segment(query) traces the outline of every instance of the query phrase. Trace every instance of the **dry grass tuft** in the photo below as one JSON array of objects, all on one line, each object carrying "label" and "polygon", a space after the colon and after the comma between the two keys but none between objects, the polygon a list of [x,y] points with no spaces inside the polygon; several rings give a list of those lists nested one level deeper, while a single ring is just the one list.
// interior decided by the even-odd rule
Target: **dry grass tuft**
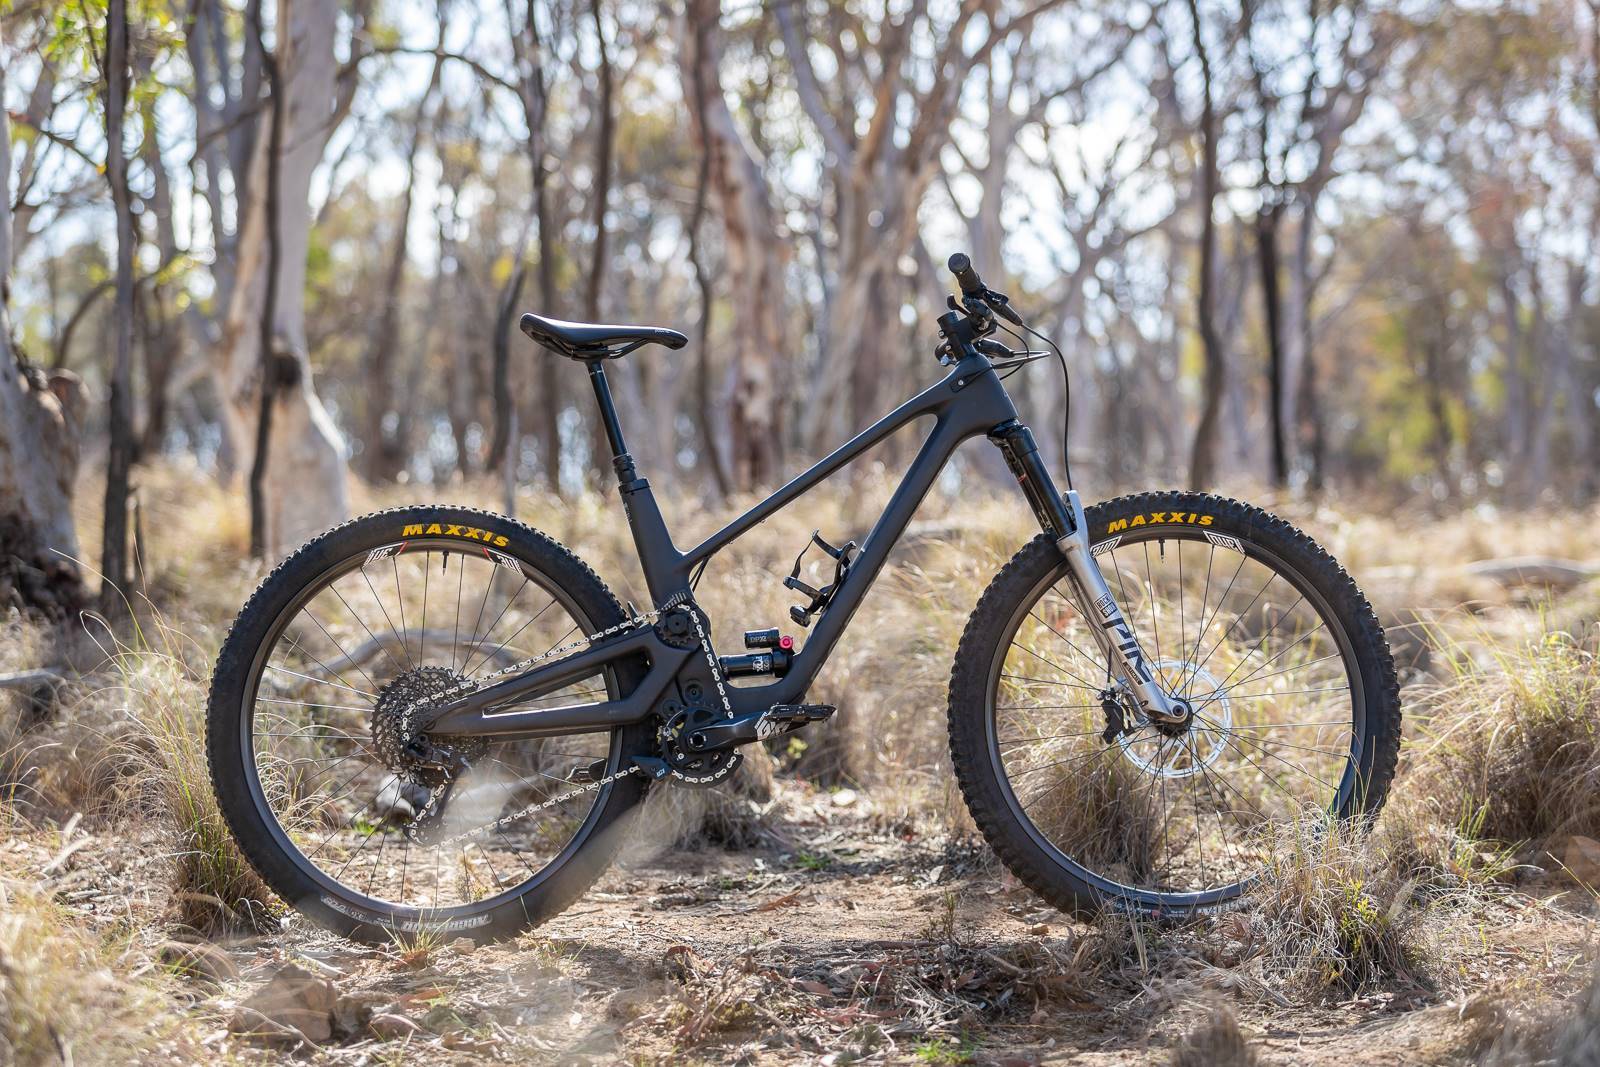
[{"label": "dry grass tuft", "polygon": [[1219,1003],[1213,1005],[1207,1018],[1190,1030],[1175,1046],[1171,1060],[1173,1067],[1255,1067],[1260,1061],[1241,1031],[1233,1012],[1224,1005]]},{"label": "dry grass tuft", "polygon": [[172,1037],[168,1004],[159,990],[145,980],[126,977],[127,965],[101,945],[72,929],[65,914],[38,893],[8,881],[0,881],[0,1063],[130,1063]]},{"label": "dry grass tuft", "polygon": [[1560,1010],[1518,1011],[1501,998],[1475,998],[1466,1005],[1463,1014],[1473,1028],[1473,1044],[1481,1067],[1533,1067],[1544,1064],[1585,1065],[1600,1063],[1600,969],[1597,969],[1584,990]]},{"label": "dry grass tuft", "polygon": [[674,992],[659,1009],[641,1021],[666,1031],[677,1049],[689,1048],[720,1036],[749,1029],[762,1020],[783,1026],[785,1022],[782,1011],[783,1002],[753,970],[748,959],[735,960],[731,965],[719,965],[682,944],[668,949],[662,964],[667,976],[676,982]]},{"label": "dry grass tuft", "polygon": [[1129,884],[1146,883],[1154,874],[1152,863],[1157,854],[1163,823],[1158,797],[1148,786],[1150,779],[1123,759],[1094,761],[1090,767],[1063,765],[1041,776],[1050,780],[1040,783],[1039,799],[1029,813],[1044,833],[1064,850],[1092,867]]},{"label": "dry grass tuft", "polygon": [[1430,700],[1434,714],[1417,758],[1420,787],[1433,796],[1458,803],[1457,821],[1471,830],[1473,836],[1501,842],[1542,844],[1564,834],[1600,835],[1600,661],[1562,632],[1551,632],[1533,644],[1497,649],[1487,666],[1456,655],[1457,681]]},{"label": "dry grass tuft", "polygon": [[1401,836],[1390,833],[1368,835],[1360,824],[1333,822],[1310,815],[1282,828],[1267,870],[1246,914],[1267,968],[1312,995],[1355,996],[1379,990],[1418,992],[1431,986],[1425,967],[1423,915],[1416,895],[1420,879],[1407,863],[1408,856],[1395,846]]},{"label": "dry grass tuft", "polygon": [[156,613],[143,625],[136,624],[129,639],[114,638],[108,653],[109,668],[121,678],[120,693],[140,730],[126,735],[115,754],[120,795],[138,809],[162,816],[175,836],[173,900],[179,922],[207,935],[236,931],[264,932],[276,928],[281,907],[235,846],[213,794],[205,751],[204,713],[206,694],[204,668],[191,664],[192,650],[185,638]]}]

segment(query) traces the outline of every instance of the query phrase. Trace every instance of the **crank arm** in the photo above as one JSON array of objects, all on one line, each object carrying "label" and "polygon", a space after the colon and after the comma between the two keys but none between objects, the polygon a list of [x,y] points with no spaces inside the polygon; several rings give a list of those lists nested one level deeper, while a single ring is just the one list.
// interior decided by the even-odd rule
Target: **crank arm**
[{"label": "crank arm", "polygon": [[1169,695],[1156,680],[1135,633],[1124,617],[1091,552],[1085,513],[1077,492],[1069,490],[1064,496],[1072,521],[1072,531],[1057,539],[1057,544],[1066,558],[1073,580],[1084,600],[1098,615],[1094,632],[1097,643],[1132,692],[1142,711],[1150,720],[1179,725],[1187,720],[1191,711],[1185,702]]},{"label": "crank arm", "polygon": [[792,705],[777,705],[761,711],[714,723],[699,729],[684,739],[684,747],[692,751],[713,751],[764,740],[782,733],[787,733],[826,719],[834,714],[836,707],[825,705],[796,704]]}]

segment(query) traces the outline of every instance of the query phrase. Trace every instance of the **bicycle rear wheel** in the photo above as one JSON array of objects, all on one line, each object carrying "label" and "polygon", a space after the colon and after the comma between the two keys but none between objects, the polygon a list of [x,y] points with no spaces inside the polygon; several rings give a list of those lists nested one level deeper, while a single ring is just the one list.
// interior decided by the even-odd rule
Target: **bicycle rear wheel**
[{"label": "bicycle rear wheel", "polygon": [[969,810],[1002,861],[1024,882],[1058,907],[1084,913],[1110,905],[1154,916],[1186,915],[1225,907],[1245,893],[1266,862],[1279,827],[1308,813],[1345,819],[1381,809],[1396,764],[1400,732],[1399,688],[1383,631],[1354,582],[1325,551],[1289,524],[1238,502],[1194,494],[1155,493],[1117,499],[1087,509],[1093,553],[1162,684],[1196,709],[1187,724],[1173,729],[1142,721],[1124,699],[1104,706],[1113,676],[1092,632],[1100,616],[1082,604],[1057,545],[1042,536],[1021,550],[993,581],[968,622],[952,675],[949,712],[952,756]]},{"label": "bicycle rear wheel", "polygon": [[[357,939],[376,940],[423,931],[453,931],[484,939],[512,935],[557,913],[590,885],[619,847],[624,817],[641,799],[646,783],[627,769],[652,744],[649,725],[539,739],[435,739],[460,751],[468,767],[451,781],[417,759],[407,715],[421,702],[524,659],[548,653],[622,621],[625,612],[595,573],[559,544],[512,520],[466,508],[413,507],[373,514],[330,530],[291,555],[265,580],[243,609],[221,651],[211,687],[207,744],[213,784],[227,823],[248,860],[285,901],[320,924]],[[644,665],[623,662],[520,707],[556,706],[614,697],[636,685]]]}]

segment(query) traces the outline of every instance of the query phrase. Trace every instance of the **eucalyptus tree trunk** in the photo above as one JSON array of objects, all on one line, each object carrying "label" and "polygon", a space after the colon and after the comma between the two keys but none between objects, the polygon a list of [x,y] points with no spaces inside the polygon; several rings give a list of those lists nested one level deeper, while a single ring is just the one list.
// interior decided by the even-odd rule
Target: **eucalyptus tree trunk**
[{"label": "eucalyptus tree trunk", "polygon": [[719,73],[718,26],[721,0],[690,0],[680,30],[679,54],[686,97],[694,101],[692,126],[705,154],[708,185],[715,192],[723,223],[723,240],[734,315],[733,357],[731,367],[732,477],[737,488],[749,488],[772,481],[779,472],[780,413],[778,409],[775,366],[788,356],[783,249],[768,183],[758,157],[728,108]]},{"label": "eucalyptus tree trunk", "polygon": [[1217,429],[1226,381],[1223,351],[1215,320],[1215,275],[1216,241],[1214,212],[1220,183],[1217,138],[1211,65],[1205,42],[1197,0],[1187,0],[1193,29],[1193,42],[1201,68],[1203,93],[1201,121],[1202,150],[1201,171],[1202,194],[1199,199],[1201,218],[1201,243],[1196,315],[1204,353],[1203,395],[1201,412],[1191,450],[1190,484],[1193,489],[1209,489],[1216,478]]},{"label": "eucalyptus tree trunk", "polygon": [[[365,405],[364,449],[361,466],[366,479],[377,482],[392,482],[407,465],[411,444],[402,432],[406,421],[396,394],[405,388],[396,373],[397,356],[401,350],[401,318],[404,305],[406,264],[416,180],[416,165],[425,131],[429,104],[441,82],[443,59],[436,56],[430,80],[416,108],[406,160],[405,180],[396,214],[396,232],[389,252],[380,312],[365,358],[368,392]],[[446,24],[441,16],[437,48],[444,48]]]},{"label": "eucalyptus tree trunk", "polygon": [[[532,192],[530,210],[537,229],[537,256],[536,292],[539,314],[559,317],[555,273],[555,231],[559,228],[550,191],[548,116],[550,76],[544,62],[553,51],[538,25],[536,4],[526,4],[524,21],[513,37],[513,56],[518,78],[517,85],[527,131],[526,153],[530,164]],[[559,493],[564,446],[560,428],[562,397],[560,359],[537,357],[539,408],[533,429],[538,442],[541,471],[546,489]],[[500,453],[511,446],[508,421],[499,420],[494,434]],[[507,0],[508,20],[515,6]]]},{"label": "eucalyptus tree trunk", "polygon": [[252,456],[264,374],[271,374],[272,403],[262,491],[266,555],[275,558],[348,514],[345,449],[338,431],[314,390],[306,343],[304,293],[311,220],[309,193],[311,177],[336,122],[334,44],[338,6],[335,0],[278,0],[277,84],[283,100],[278,176],[276,292],[272,310],[273,351],[263,356],[258,327],[266,297],[267,245],[267,171],[271,149],[270,122],[261,123],[249,171],[248,198],[243,207],[236,274],[217,370],[224,406],[224,428],[235,456]]},{"label": "eucalyptus tree trunk", "polygon": [[109,376],[108,454],[104,500],[100,598],[103,611],[112,612],[125,603],[128,574],[128,493],[134,446],[132,415],[132,373],[134,318],[134,261],[137,239],[134,228],[123,134],[130,78],[128,66],[128,13],[126,0],[110,0],[107,13],[106,86],[106,174],[110,185],[116,220],[116,249],[113,358]]},{"label": "eucalyptus tree trunk", "polygon": [[[10,129],[7,111],[0,107],[0,612],[12,607],[62,613],[75,607],[82,595],[72,503],[83,399],[76,377],[63,371],[48,376],[23,363],[12,347],[9,311],[12,217]],[[6,70],[0,65],[0,98],[5,95]]]}]

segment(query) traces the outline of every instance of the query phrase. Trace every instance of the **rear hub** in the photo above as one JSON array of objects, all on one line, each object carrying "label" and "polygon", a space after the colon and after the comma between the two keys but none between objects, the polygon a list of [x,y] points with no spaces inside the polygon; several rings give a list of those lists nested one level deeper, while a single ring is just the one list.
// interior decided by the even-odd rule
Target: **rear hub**
[{"label": "rear hub", "polygon": [[[446,667],[418,667],[399,675],[381,689],[370,717],[370,726],[375,750],[390,771],[402,780],[434,788],[442,785],[449,776],[436,746],[410,724],[421,720],[420,712],[432,701],[467,681],[466,677]],[[470,762],[483,754],[489,744],[484,738],[451,739],[448,747],[452,755]]]}]

